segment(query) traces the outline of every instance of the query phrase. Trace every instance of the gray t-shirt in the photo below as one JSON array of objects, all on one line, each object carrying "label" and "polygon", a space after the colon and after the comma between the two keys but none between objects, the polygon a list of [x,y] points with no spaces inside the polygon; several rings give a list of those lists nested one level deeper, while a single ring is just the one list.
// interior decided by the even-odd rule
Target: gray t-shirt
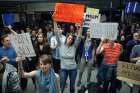
[{"label": "gray t-shirt", "polygon": [[65,44],[60,47],[60,53],[61,65],[61,69],[65,69],[69,70],[74,69],[77,67],[75,59],[76,50],[79,44],[81,39],[77,37],[73,45],[72,46],[68,46]]}]

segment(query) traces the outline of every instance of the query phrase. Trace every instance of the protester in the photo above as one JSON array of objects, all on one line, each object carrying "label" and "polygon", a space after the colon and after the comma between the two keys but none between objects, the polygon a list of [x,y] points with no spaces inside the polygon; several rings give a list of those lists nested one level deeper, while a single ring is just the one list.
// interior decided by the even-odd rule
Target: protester
[{"label": "protester", "polygon": [[[130,60],[131,62],[136,64],[139,65],[140,63],[140,45],[135,45],[132,49],[132,51],[130,55]],[[140,93],[140,86],[136,85],[135,84],[133,88],[134,88],[138,91],[135,93]]]},{"label": "protester", "polygon": [[17,55],[14,49],[11,44],[9,36],[7,34],[2,36],[1,37],[1,41],[3,45],[0,49],[0,60],[2,60],[6,63],[8,63],[14,66],[15,68],[16,66],[16,61],[15,60]]},{"label": "protester", "polygon": [[48,40],[49,45],[51,41],[51,37],[53,36],[53,30],[52,25],[48,25],[48,27],[46,29],[46,36]]},{"label": "protester", "polygon": [[77,74],[77,65],[75,59],[76,49],[80,42],[80,37],[82,32],[81,28],[82,30],[81,26],[80,29],[78,25],[77,28],[79,31],[78,36],[77,34],[76,40],[74,40],[74,36],[70,34],[67,35],[65,44],[63,46],[62,44],[60,48],[61,54],[60,52],[61,60],[61,73],[60,75],[61,79],[60,77],[61,81],[61,89],[62,93],[64,92],[65,85],[66,85],[67,78],[69,75],[70,83],[70,93],[74,93],[75,91],[75,82]]},{"label": "protester", "polygon": [[[26,59],[23,63],[24,70],[27,72],[29,72],[36,69],[37,65],[38,56],[33,56],[35,57],[26,57]],[[35,29],[31,29],[31,39],[34,50],[35,50],[35,46],[37,44],[37,40],[36,36],[37,32]],[[29,79],[24,78],[21,78],[21,87],[24,92],[27,88],[28,80]],[[36,87],[35,84],[35,79],[33,76],[32,80],[35,87]],[[35,51],[35,52],[36,52],[37,51]]]},{"label": "protester", "polygon": [[38,36],[39,35],[43,34],[43,32],[42,28],[39,28],[36,35]]},{"label": "protester", "polygon": [[0,93],[21,93],[20,83],[20,79],[17,73],[17,71],[15,67],[17,67],[16,60],[15,62],[17,54],[16,53],[14,49],[11,44],[10,40],[9,35],[14,34],[12,35],[18,34],[10,27],[12,26],[9,26],[5,28],[4,31],[0,37],[1,39],[2,46],[0,48]]},{"label": "protester", "polygon": [[140,45],[135,45],[132,49],[132,51],[130,57],[131,62],[136,63],[140,61]]},{"label": "protester", "polygon": [[35,46],[37,42],[37,39],[36,35],[37,33],[36,29],[32,29],[31,34],[31,39],[33,46]]},{"label": "protester", "polygon": [[[64,44],[65,42],[66,37],[61,33],[63,33],[63,29],[59,28],[60,29],[55,29],[58,31],[54,31],[54,34],[51,38],[50,46],[52,50],[53,66],[53,67],[55,71],[55,72],[59,74],[60,72],[60,49],[59,49],[61,44]],[[57,25],[56,23],[55,25]]]},{"label": "protester", "polygon": [[102,53],[104,57],[103,60],[101,67],[99,69],[97,76],[98,84],[101,85],[103,81],[103,91],[106,93],[117,93],[116,88],[116,77],[117,63],[119,59],[119,57],[121,53],[122,49],[122,45],[118,43],[115,43],[114,40],[108,40],[107,44],[106,42],[105,44],[105,40],[102,40],[100,43],[100,44],[97,49],[97,53],[96,51],[97,54]]},{"label": "protester", "polygon": [[59,79],[58,75],[55,75],[55,73],[53,69],[52,68],[52,58],[51,60],[50,56],[46,55],[41,55],[39,59],[39,69],[37,70],[32,71],[27,73],[26,71],[25,73],[22,65],[22,62],[20,58],[17,59],[18,65],[18,69],[21,76],[25,78],[30,78],[35,77],[37,89],[37,93],[60,93],[59,86]]},{"label": "protester", "polygon": [[51,56],[52,54],[52,52],[50,46],[46,37],[45,38],[43,34],[39,34],[41,35],[37,35],[37,44],[35,45],[35,49],[37,54],[37,58],[38,57],[43,54],[46,54]]},{"label": "protester", "polygon": [[88,29],[86,33],[86,35],[83,49],[82,50],[82,56],[80,65],[80,69],[79,73],[77,86],[80,86],[81,84],[82,75],[83,75],[86,65],[88,70],[87,73],[87,83],[85,84],[86,86],[87,88],[87,86],[90,82],[91,73],[93,64],[95,57],[95,45],[94,43],[94,47],[92,41],[90,37],[90,29]]},{"label": "protester", "polygon": [[136,45],[140,44],[140,34],[138,32],[134,32],[136,33],[133,33],[133,40],[129,40],[126,45],[126,51],[125,55],[126,53],[125,57],[126,55],[125,60],[128,62],[130,62],[129,58],[133,47]]}]

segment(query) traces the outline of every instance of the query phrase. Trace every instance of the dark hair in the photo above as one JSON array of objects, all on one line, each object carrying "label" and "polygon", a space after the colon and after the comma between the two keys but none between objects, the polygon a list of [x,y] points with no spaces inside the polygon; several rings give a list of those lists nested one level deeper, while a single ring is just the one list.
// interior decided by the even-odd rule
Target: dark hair
[{"label": "dark hair", "polygon": [[[47,37],[44,36],[44,34],[39,34],[35,37],[38,38],[39,35],[41,35],[43,39],[43,45],[47,45],[48,44],[48,40]],[[38,43],[38,40],[37,41]]]},{"label": "dark hair", "polygon": [[41,55],[39,59],[44,65],[48,64],[52,64],[53,63],[51,57],[48,55]]},{"label": "dark hair", "polygon": [[8,34],[11,33],[11,32],[8,27],[5,27],[3,30],[4,34]]},{"label": "dark hair", "polygon": [[4,41],[5,38],[8,37],[8,34],[5,34],[1,36],[1,41]]},{"label": "dark hair", "polygon": [[67,34],[66,37],[65,45],[67,42],[67,38],[70,36],[74,37],[73,38],[73,40],[71,44],[69,45],[72,46],[74,44],[75,40],[75,36],[71,34]]}]

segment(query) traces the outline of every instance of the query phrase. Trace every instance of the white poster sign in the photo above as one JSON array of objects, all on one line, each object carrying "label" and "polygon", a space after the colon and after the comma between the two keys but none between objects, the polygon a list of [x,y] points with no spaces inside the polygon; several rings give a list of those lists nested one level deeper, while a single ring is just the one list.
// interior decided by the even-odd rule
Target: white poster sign
[{"label": "white poster sign", "polygon": [[24,34],[10,35],[10,38],[12,45],[14,48],[18,56],[20,56],[24,58],[25,57],[31,57],[36,56],[33,46],[31,40],[29,33],[22,33]]},{"label": "white poster sign", "polygon": [[89,8],[87,8],[86,11],[85,15],[84,13],[84,18],[83,27],[90,27],[91,20],[92,20],[96,23],[99,23],[100,21],[101,14],[100,16],[99,11],[99,9]]},{"label": "white poster sign", "polygon": [[118,23],[95,23],[91,20],[90,28],[91,32],[91,38],[104,38],[112,40],[116,40],[117,39],[118,31]]}]

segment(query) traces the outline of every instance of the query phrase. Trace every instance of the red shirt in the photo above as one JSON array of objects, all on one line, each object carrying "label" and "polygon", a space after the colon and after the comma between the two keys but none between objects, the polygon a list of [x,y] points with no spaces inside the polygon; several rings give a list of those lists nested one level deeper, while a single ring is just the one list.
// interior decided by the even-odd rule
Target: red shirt
[{"label": "red shirt", "polygon": [[110,43],[107,43],[103,45],[103,50],[104,60],[106,64],[116,64],[118,60],[121,53],[122,45],[118,43],[114,43],[114,47],[111,46]]}]

